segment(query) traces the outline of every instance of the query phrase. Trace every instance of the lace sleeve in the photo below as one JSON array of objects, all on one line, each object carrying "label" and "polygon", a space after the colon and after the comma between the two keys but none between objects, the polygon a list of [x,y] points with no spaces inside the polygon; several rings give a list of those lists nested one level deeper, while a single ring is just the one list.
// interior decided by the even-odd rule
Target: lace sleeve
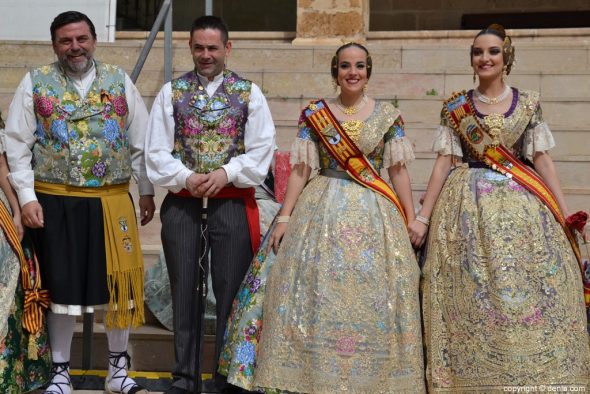
[{"label": "lace sleeve", "polygon": [[291,166],[302,163],[310,166],[314,170],[319,169],[319,154],[317,146],[315,142],[310,139],[305,139],[297,137],[291,146],[290,157],[290,162]]},{"label": "lace sleeve", "polygon": [[537,103],[533,114],[525,132],[525,134],[522,149],[522,155],[532,161],[536,152],[545,152],[551,149],[556,145],[551,131],[548,125],[543,119],[541,105]]},{"label": "lace sleeve", "polygon": [[433,143],[432,151],[441,155],[449,155],[451,154],[459,157],[463,157],[463,154],[459,137],[453,131],[450,127],[441,124],[438,126]]},{"label": "lace sleeve", "polygon": [[290,166],[301,163],[309,165],[314,170],[319,169],[319,152],[318,148],[319,140],[312,129],[306,124],[304,111],[302,111],[298,123],[298,131],[297,136],[291,146],[290,155]]},{"label": "lace sleeve", "polygon": [[391,139],[385,143],[384,148],[383,167],[388,168],[399,163],[403,164],[407,164],[413,161],[415,157],[412,145],[410,141],[407,137],[400,137],[402,138]]},{"label": "lace sleeve", "polygon": [[526,131],[525,138],[523,145],[523,155],[532,161],[536,152],[545,152],[555,147],[555,142],[551,131],[546,122],[541,122]]},{"label": "lace sleeve", "polygon": [[390,107],[393,111],[394,120],[395,119],[384,136],[384,146],[383,167],[388,168],[399,163],[403,164],[407,164],[414,160],[415,158],[412,145],[405,133],[404,121],[398,110],[392,107]]}]

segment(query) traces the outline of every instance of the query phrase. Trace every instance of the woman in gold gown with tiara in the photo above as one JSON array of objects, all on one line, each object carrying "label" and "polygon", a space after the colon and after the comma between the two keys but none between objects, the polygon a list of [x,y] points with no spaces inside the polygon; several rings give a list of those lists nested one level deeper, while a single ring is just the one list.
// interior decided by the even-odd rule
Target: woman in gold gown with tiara
[{"label": "woman in gold gown with tiara", "polygon": [[[348,43],[338,49],[332,61],[332,77],[342,90],[336,99],[315,101],[304,109],[299,124],[299,131],[291,150],[292,169],[284,201],[271,234],[261,247],[273,248],[264,258],[274,260],[267,277],[262,320],[247,328],[247,340],[237,343],[228,342],[224,352],[230,371],[228,381],[248,388],[255,387],[305,393],[424,393],[423,362],[419,299],[419,271],[403,217],[414,220],[410,181],[405,164],[414,158],[411,145],[405,136],[400,112],[389,103],[376,101],[363,94],[371,73],[372,63],[367,49],[360,44]],[[329,152],[309,123],[309,114],[322,109],[328,109],[376,170],[386,169],[397,193],[399,208],[390,200],[352,179]],[[236,302],[250,299],[245,288],[244,294],[240,291]],[[330,144],[336,144],[340,139],[330,133]],[[319,170],[319,174],[309,180],[313,170]],[[253,344],[259,340],[257,353]],[[254,277],[248,283],[258,283]]]},{"label": "woman in gold gown with tiara", "polygon": [[[542,117],[538,93],[509,87],[504,81],[514,62],[514,46],[501,25],[492,25],[477,34],[471,48],[471,64],[479,80],[478,88],[454,95],[445,102],[433,148],[438,155],[418,217],[424,220],[410,223],[410,236],[415,247],[423,243],[430,218],[424,267],[423,300],[428,385],[430,392],[503,392],[519,386],[542,388],[554,385],[573,391],[586,391],[590,377],[590,354],[581,270],[572,245],[565,234],[572,233],[558,221],[570,214],[551,159],[547,152],[555,145],[552,134]],[[553,205],[544,203],[534,192],[543,188],[538,184],[532,188],[524,175],[532,167],[554,197]],[[494,161],[498,152],[515,159]],[[481,151],[479,147],[487,143],[492,149]]]}]

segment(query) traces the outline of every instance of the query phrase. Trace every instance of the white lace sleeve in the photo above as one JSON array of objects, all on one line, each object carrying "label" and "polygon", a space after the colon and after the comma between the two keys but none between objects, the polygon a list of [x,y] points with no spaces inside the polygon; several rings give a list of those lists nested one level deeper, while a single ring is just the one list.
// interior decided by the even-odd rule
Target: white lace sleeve
[{"label": "white lace sleeve", "polygon": [[319,169],[319,154],[317,146],[313,141],[306,139],[299,138],[295,138],[295,139],[291,146],[290,157],[290,162],[291,166],[302,163],[306,164],[314,170]]},{"label": "white lace sleeve", "polygon": [[523,145],[523,153],[531,162],[536,152],[545,152],[555,147],[555,142],[551,131],[546,122],[541,122],[534,127],[526,131],[525,139]]},{"label": "white lace sleeve", "polygon": [[2,129],[0,129],[0,154],[3,154],[5,151],[5,143],[4,141],[5,137],[4,130]]},{"label": "white lace sleeve", "polygon": [[403,164],[407,164],[413,161],[415,157],[412,145],[410,141],[407,137],[402,137],[400,138],[392,139],[386,142],[384,146],[383,168],[388,168],[395,165],[399,163]]},{"label": "white lace sleeve", "polygon": [[463,157],[463,154],[459,137],[454,133],[452,129],[446,126],[439,125],[437,129],[432,148],[433,152],[437,153],[441,155],[449,155],[451,154],[459,157]]}]

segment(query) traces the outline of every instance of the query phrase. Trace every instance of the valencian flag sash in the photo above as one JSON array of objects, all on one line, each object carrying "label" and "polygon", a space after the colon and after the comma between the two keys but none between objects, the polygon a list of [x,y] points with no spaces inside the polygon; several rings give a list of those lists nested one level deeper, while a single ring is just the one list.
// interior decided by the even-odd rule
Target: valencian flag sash
[{"label": "valencian flag sash", "polygon": [[398,197],[390,186],[380,176],[363,153],[347,134],[341,124],[337,121],[324,100],[318,100],[310,104],[305,108],[304,112],[307,124],[314,130],[327,150],[343,169],[358,183],[383,196],[393,203],[407,225],[407,218]]},{"label": "valencian flag sash", "polygon": [[48,291],[41,288],[41,279],[38,261],[33,253],[31,258],[27,259],[23,251],[18,234],[13,222],[12,216],[4,204],[0,201],[0,227],[4,233],[8,242],[18,258],[21,269],[21,281],[24,293],[22,325],[25,330],[30,333],[29,337],[28,352],[30,359],[37,359],[38,355],[35,346],[35,336],[41,329],[43,324],[44,312],[48,307],[50,301]]},{"label": "valencian flag sash", "polygon": [[576,238],[566,221],[552,192],[540,177],[509,150],[501,144],[498,137],[503,125],[504,116],[493,114],[484,118],[485,126],[482,125],[477,117],[471,100],[465,91],[454,94],[444,102],[443,112],[452,127],[474,156],[494,170],[499,172],[512,179],[532,193],[547,206],[563,229],[571,245],[581,270],[584,284],[584,295],[586,307],[590,309],[590,282],[585,279],[582,257],[578,243]]}]

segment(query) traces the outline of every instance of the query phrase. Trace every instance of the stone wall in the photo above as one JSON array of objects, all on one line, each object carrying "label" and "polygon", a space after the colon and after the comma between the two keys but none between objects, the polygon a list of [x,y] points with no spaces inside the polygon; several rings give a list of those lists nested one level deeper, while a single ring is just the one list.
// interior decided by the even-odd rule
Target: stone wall
[{"label": "stone wall", "polygon": [[298,0],[297,9],[297,37],[293,44],[302,44],[323,41],[333,41],[334,43],[348,41],[364,41],[368,30],[369,20],[369,0]]}]

